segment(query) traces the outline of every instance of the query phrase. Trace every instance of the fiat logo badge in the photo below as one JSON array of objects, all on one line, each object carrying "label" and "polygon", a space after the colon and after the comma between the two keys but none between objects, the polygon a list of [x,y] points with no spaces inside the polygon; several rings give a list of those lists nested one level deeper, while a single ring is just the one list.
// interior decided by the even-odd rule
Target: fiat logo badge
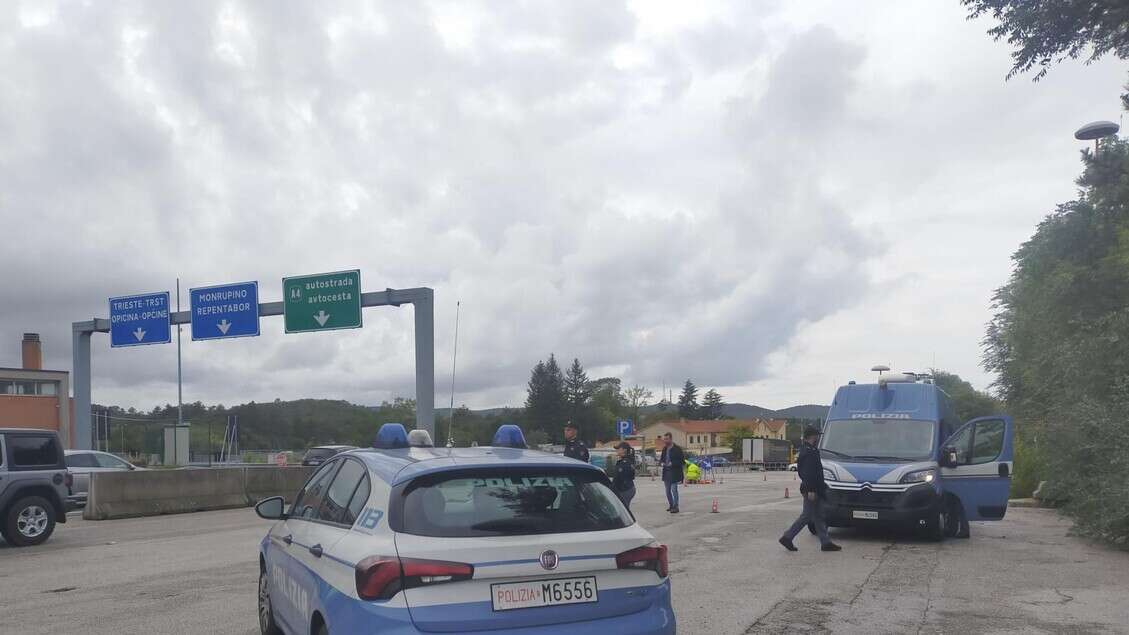
[{"label": "fiat logo badge", "polygon": [[559,564],[559,556],[554,550],[545,550],[540,556],[539,560],[542,567],[547,570],[553,570],[557,568]]}]

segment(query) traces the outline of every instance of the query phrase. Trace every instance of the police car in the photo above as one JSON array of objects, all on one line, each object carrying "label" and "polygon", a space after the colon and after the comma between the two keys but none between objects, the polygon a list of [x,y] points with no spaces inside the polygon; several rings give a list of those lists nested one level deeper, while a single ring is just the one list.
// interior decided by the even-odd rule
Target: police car
[{"label": "police car", "polygon": [[670,600],[667,549],[637,523],[612,492],[606,476],[598,468],[566,458],[527,449],[519,427],[501,426],[491,447],[434,448],[423,430],[408,435],[400,424],[383,425],[372,448],[353,450],[332,457],[312,475],[287,512],[280,496],[261,501],[255,509],[261,517],[277,521],[260,544],[259,619],[262,633],[325,634],[505,633],[514,635],[612,631],[618,635],[674,633],[676,626]]}]

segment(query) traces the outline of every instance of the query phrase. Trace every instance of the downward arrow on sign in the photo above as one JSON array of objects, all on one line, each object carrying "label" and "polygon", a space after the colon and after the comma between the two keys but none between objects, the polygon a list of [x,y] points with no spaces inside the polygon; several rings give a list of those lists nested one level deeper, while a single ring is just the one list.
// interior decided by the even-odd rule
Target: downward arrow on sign
[{"label": "downward arrow on sign", "polygon": [[320,326],[324,327],[330,316],[330,314],[325,313],[323,309],[313,316]]},{"label": "downward arrow on sign", "polygon": [[221,334],[226,335],[231,325],[225,318],[215,326],[220,330]]},{"label": "downward arrow on sign", "polygon": [[142,341],[145,335],[146,331],[138,327],[133,333],[138,342]]}]

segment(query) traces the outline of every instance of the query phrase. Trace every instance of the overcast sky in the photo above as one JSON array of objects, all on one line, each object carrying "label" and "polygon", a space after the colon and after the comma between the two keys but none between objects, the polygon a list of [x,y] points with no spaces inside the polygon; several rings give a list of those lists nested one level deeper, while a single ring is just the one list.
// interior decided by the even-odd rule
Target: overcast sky
[{"label": "overcast sky", "polygon": [[[282,276],[359,268],[365,290],[425,286],[436,289],[436,405],[448,403],[456,300],[462,303],[455,402],[477,407],[521,404],[530,368],[542,357],[580,358],[592,376],[615,375],[655,390],[691,379],[734,400],[772,407],[829,402],[835,387],[883,362],[908,371],[937,365],[986,388],[992,379],[978,364],[991,293],[1009,276],[1011,254],[1056,204],[1075,197],[1081,145],[1071,134],[1081,123],[1119,117],[1118,100],[1129,66],[1116,60],[1058,65],[1038,84],[1023,76],[1006,82],[1009,48],[986,37],[989,21],[968,22],[957,0],[909,2],[458,2],[229,2],[2,3],[0,11],[0,366],[18,366],[21,333],[41,332],[48,368],[71,369],[70,322],[106,315],[109,296],[214,284],[258,279],[262,301],[280,300]],[[185,400],[214,403],[329,396],[369,404],[414,391],[411,307],[366,309],[363,330],[284,336],[281,318],[264,318],[259,338],[183,343]],[[175,345],[110,350],[108,335],[94,337],[94,402],[145,408],[176,401]]]}]

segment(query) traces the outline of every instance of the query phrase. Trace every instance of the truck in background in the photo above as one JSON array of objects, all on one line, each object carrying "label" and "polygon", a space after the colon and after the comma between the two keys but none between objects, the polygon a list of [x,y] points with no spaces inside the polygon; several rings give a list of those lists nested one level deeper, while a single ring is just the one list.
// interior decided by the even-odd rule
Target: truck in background
[{"label": "truck in background", "polygon": [[785,470],[790,461],[791,444],[788,440],[757,438],[747,438],[742,440],[742,461],[757,468]]}]

